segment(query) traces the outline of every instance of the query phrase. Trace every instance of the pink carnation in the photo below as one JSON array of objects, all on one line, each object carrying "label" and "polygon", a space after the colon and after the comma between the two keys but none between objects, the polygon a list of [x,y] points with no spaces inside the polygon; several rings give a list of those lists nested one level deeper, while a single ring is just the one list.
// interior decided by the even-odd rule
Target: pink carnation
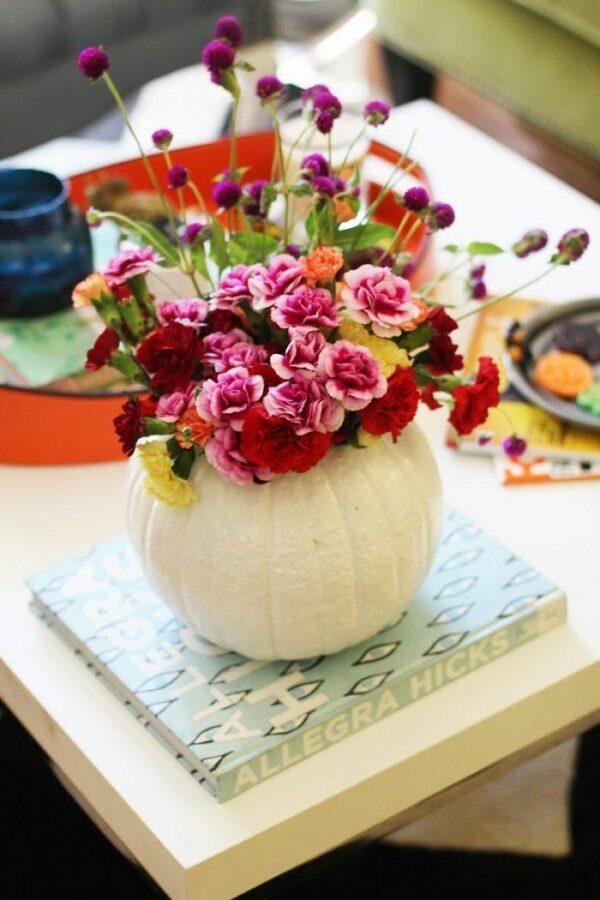
[{"label": "pink carnation", "polygon": [[193,298],[195,299],[176,300],[164,302],[157,307],[157,313],[159,321],[162,325],[167,325],[173,322],[178,322],[181,324],[192,327],[200,327],[206,318],[208,313],[208,304],[205,299]]},{"label": "pink carnation", "polygon": [[320,433],[333,432],[341,427],[344,417],[344,409],[329,396],[323,386],[315,380],[298,382],[288,381],[269,389],[264,399],[264,405],[270,416],[282,418],[291,423],[297,434],[302,435],[315,431]]},{"label": "pink carnation", "polygon": [[377,362],[366,349],[343,340],[332,344],[328,344],[321,355],[319,363],[319,373],[325,379],[325,387],[330,396],[341,403],[345,409],[353,411],[365,408],[373,399],[382,397],[387,391],[387,380],[383,375]]},{"label": "pink carnation", "polygon": [[196,384],[191,383],[185,391],[177,391],[170,394],[162,395],[159,399],[156,408],[155,415],[164,421],[173,423],[177,421],[192,404],[194,391],[197,387]]},{"label": "pink carnation", "polygon": [[373,332],[378,336],[387,337],[397,336],[402,332],[404,323],[408,323],[420,314],[419,307],[412,301],[410,283],[406,280],[393,274],[389,268],[365,264],[353,271],[348,272],[345,277],[345,284],[341,295],[351,318],[364,325],[371,324]]},{"label": "pink carnation", "polygon": [[215,432],[213,437],[205,446],[205,454],[208,461],[220,474],[238,485],[246,485],[252,483],[255,477],[262,481],[267,481],[274,477],[273,473],[266,467],[257,466],[246,459],[240,448],[240,434],[230,428],[218,428]]},{"label": "pink carnation", "polygon": [[251,338],[241,329],[234,328],[227,332],[216,331],[203,338],[203,362],[208,366],[222,370],[221,361],[226,350],[241,342],[251,343]]},{"label": "pink carnation", "polygon": [[215,371],[222,372],[232,368],[242,366],[249,367],[256,364],[266,362],[268,354],[263,346],[250,343],[246,341],[240,341],[226,348],[223,352],[220,359],[215,364]]},{"label": "pink carnation", "polygon": [[247,368],[240,366],[220,374],[216,381],[211,379],[204,382],[202,389],[196,400],[197,411],[200,416],[218,426],[228,425],[236,431],[241,431],[246,416],[252,405],[259,401],[263,393],[264,387],[263,378],[259,375],[250,375]]},{"label": "pink carnation", "polygon": [[257,265],[248,280],[248,286],[252,296],[252,306],[254,310],[259,311],[272,306],[276,299],[282,295],[291,293],[305,282],[305,265],[303,259],[297,259],[289,254],[281,254],[273,258],[268,268]]},{"label": "pink carnation", "polygon": [[146,274],[153,266],[159,262],[159,258],[151,248],[141,248],[133,250],[125,250],[109,261],[104,272],[105,277],[111,288],[118,287],[138,275]]},{"label": "pink carnation", "polygon": [[220,309],[233,310],[243,301],[250,301],[252,296],[248,285],[249,277],[253,272],[264,269],[261,265],[249,266],[241,264],[233,267],[219,282],[215,291],[211,294],[210,303],[211,309]]},{"label": "pink carnation", "polygon": [[290,342],[287,347],[284,354],[273,354],[270,359],[270,364],[280,378],[286,379],[295,378],[299,380],[311,380],[316,378],[319,355],[327,343],[322,333],[316,330],[310,330],[299,328],[290,330]]},{"label": "pink carnation", "polygon": [[327,289],[303,286],[293,293],[281,296],[276,302],[271,312],[271,317],[275,324],[283,328],[311,327],[316,328],[334,328],[341,322],[340,308]]}]

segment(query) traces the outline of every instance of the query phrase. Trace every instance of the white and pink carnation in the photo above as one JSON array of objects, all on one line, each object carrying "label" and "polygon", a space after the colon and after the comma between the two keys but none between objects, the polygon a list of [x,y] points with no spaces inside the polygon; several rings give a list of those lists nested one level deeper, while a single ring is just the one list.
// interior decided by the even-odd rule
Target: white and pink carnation
[{"label": "white and pink carnation", "polygon": [[217,309],[234,310],[242,301],[250,301],[252,297],[248,284],[250,275],[265,268],[259,265],[249,266],[240,264],[235,266],[219,281],[216,290],[210,294],[210,306],[213,310]]},{"label": "white and pink carnation", "polygon": [[124,284],[135,276],[146,274],[156,264],[160,263],[160,257],[150,247],[122,251],[117,257],[109,261],[103,273],[110,287],[114,288]]},{"label": "white and pink carnation", "polygon": [[339,402],[346,410],[355,411],[365,408],[372,400],[383,396],[387,389],[387,380],[382,373],[379,365],[368,350],[344,340],[327,345],[321,354],[319,362],[319,374],[323,379],[325,388],[330,396]]},{"label": "white and pink carnation", "polygon": [[191,382],[186,389],[182,391],[176,391],[170,394],[165,394],[160,397],[157,403],[155,415],[159,418],[166,422],[173,423],[177,421],[182,416],[185,411],[193,405],[194,394],[199,385]]},{"label": "white and pink carnation", "polygon": [[196,408],[199,416],[218,426],[228,426],[237,431],[241,431],[246,417],[251,407],[259,401],[264,391],[264,381],[260,375],[250,375],[246,367],[240,366],[222,373],[215,380],[209,379],[205,381],[196,399]]},{"label": "white and pink carnation", "polygon": [[223,350],[221,357],[214,365],[215,371],[219,373],[235,367],[243,366],[248,367],[260,363],[266,362],[268,354],[263,346],[250,343],[246,341],[240,341]]},{"label": "white and pink carnation", "polygon": [[216,429],[213,437],[207,443],[204,448],[206,457],[209,463],[224,477],[238,485],[247,485],[252,483],[255,477],[261,481],[267,481],[274,477],[270,469],[258,466],[248,461],[241,451],[240,446],[240,433],[226,427]]},{"label": "white and pink carnation", "polygon": [[268,390],[263,402],[269,415],[282,418],[291,423],[297,434],[301,435],[316,431],[322,433],[333,432],[339,429],[343,423],[344,413],[342,406],[331,398],[320,382],[313,381],[287,381]]},{"label": "white and pink carnation", "polygon": [[278,376],[285,380],[293,378],[300,380],[313,380],[317,375],[319,357],[326,344],[325,338],[321,331],[303,328],[289,329],[290,341],[284,353],[271,355],[270,364]]},{"label": "white and pink carnation", "polygon": [[283,329],[302,328],[334,328],[341,323],[340,307],[329,291],[323,288],[302,286],[293,293],[286,294],[277,299],[271,311],[271,317],[274,323]]},{"label": "white and pink carnation", "polygon": [[404,325],[409,323],[420,315],[421,311],[418,305],[412,300],[410,283],[404,278],[394,275],[390,268],[366,264],[345,274],[341,297],[351,318],[363,325],[371,325],[374,334],[383,337],[392,337],[401,334]]},{"label": "white and pink carnation", "polygon": [[303,259],[297,259],[289,254],[281,254],[274,257],[268,267],[260,266],[255,266],[248,280],[248,286],[252,297],[251,304],[254,311],[260,311],[272,306],[279,296],[293,292],[305,282],[305,264]]},{"label": "white and pink carnation", "polygon": [[252,343],[250,336],[241,329],[234,328],[227,332],[215,331],[203,338],[203,361],[205,365],[215,368],[222,368],[221,364],[224,352],[239,343]]},{"label": "white and pink carnation", "polygon": [[191,327],[200,327],[205,322],[209,308],[206,300],[199,298],[191,299],[180,299],[164,302],[157,307],[157,314],[160,324],[164,326],[176,322]]}]

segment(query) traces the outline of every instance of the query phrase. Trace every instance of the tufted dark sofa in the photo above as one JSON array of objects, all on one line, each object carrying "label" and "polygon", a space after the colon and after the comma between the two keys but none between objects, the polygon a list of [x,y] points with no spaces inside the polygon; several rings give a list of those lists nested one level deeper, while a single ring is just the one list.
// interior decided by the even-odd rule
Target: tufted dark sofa
[{"label": "tufted dark sofa", "polygon": [[137,89],[149,80],[197,61],[202,44],[210,37],[215,18],[226,12],[239,15],[243,22],[248,42],[266,37],[270,29],[269,0],[0,0],[0,158],[83,127],[112,107],[108,91],[94,90],[75,72],[76,51],[87,45],[101,43],[110,52],[121,90],[126,94]]}]

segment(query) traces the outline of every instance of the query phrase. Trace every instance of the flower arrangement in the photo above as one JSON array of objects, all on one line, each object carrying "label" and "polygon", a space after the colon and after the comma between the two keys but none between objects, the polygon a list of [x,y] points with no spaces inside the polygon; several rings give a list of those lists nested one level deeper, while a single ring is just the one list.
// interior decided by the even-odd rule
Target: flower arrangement
[{"label": "flower arrangement", "polygon": [[[240,96],[239,71],[252,68],[239,57],[243,32],[236,18],[224,15],[216,24],[214,39],[201,51],[212,80],[233,96],[229,168],[215,176],[212,199],[217,212],[211,212],[186,168],[172,163],[169,149],[173,136],[165,127],[152,133],[153,146],[165,157],[164,185],[135,134],[140,154],[169,224],[166,233],[117,213],[88,211],[91,226],[111,217],[138,243],[77,286],[72,295],[75,306],[93,305],[106,326],[87,355],[88,369],[111,365],[143,390],[129,396],[114,424],[125,454],[138,450],[148,491],[166,503],[185,506],[196,499],[188,477],[201,456],[223,476],[239,485],[264,482],[289,472],[305,473],[340,443],[362,449],[388,433],[394,442],[415,416],[420,401],[432,409],[445,407],[454,429],[465,435],[484,422],[499,400],[499,372],[492,358],[481,357],[475,375],[461,374],[463,360],[452,337],[462,319],[515,293],[488,297],[485,259],[508,251],[521,258],[545,249],[549,236],[541,229],[530,230],[507,251],[483,241],[445,248],[452,262],[432,280],[414,291],[408,279],[414,265],[407,249],[415,227],[423,222],[431,233],[451,226],[455,213],[448,203],[434,201],[423,186],[398,192],[398,183],[412,167],[397,165],[376,201],[361,209],[358,171],[346,181],[332,163],[331,134],[342,111],[340,100],[323,84],[304,91],[305,137],[325,134],[330,153],[309,152],[292,176],[289,153],[283,151],[278,108],[286,89],[273,74],[258,78],[255,93],[274,118],[275,154],[271,178],[251,181],[237,160],[236,121]],[[148,272],[160,266],[178,266],[189,279],[190,295],[156,305],[148,287]],[[108,72],[111,59],[102,47],[88,47],[77,57],[80,72],[93,82],[104,81],[131,129],[123,102]],[[590,240],[583,229],[571,229],[562,237],[542,274],[580,258]],[[465,307],[448,309],[434,299],[438,284],[461,269],[465,272]],[[378,204],[392,190],[404,209],[397,230],[375,221]],[[377,99],[364,106],[364,130],[386,122],[390,106]],[[514,434],[504,442],[508,455],[521,455],[526,443]],[[294,222],[294,198],[305,198],[303,222]],[[186,196],[191,197],[199,212],[194,222],[188,219]]]}]

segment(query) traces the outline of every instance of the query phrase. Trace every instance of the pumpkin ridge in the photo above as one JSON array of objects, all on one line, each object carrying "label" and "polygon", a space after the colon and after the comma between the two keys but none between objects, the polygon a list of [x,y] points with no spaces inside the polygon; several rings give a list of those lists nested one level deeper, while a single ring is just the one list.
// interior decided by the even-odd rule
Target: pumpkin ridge
[{"label": "pumpkin ridge", "polygon": [[356,573],[355,569],[356,561],[348,523],[345,516],[332,480],[329,475],[325,466],[323,466],[323,473],[328,483],[338,509],[339,517],[343,527],[343,532],[346,537],[346,542],[351,565],[352,579],[353,587],[352,602],[350,611],[351,627],[350,631],[354,630],[357,614],[357,596]]},{"label": "pumpkin ridge", "polygon": [[273,653],[277,654],[277,648],[275,640],[275,628],[274,624],[272,602],[273,594],[271,572],[271,568],[269,561],[268,551],[270,546],[270,535],[271,525],[273,518],[271,514],[273,501],[272,490],[271,483],[262,487],[267,490],[267,526],[265,529],[267,538],[264,542],[266,576],[268,617],[270,637],[270,644]]}]

